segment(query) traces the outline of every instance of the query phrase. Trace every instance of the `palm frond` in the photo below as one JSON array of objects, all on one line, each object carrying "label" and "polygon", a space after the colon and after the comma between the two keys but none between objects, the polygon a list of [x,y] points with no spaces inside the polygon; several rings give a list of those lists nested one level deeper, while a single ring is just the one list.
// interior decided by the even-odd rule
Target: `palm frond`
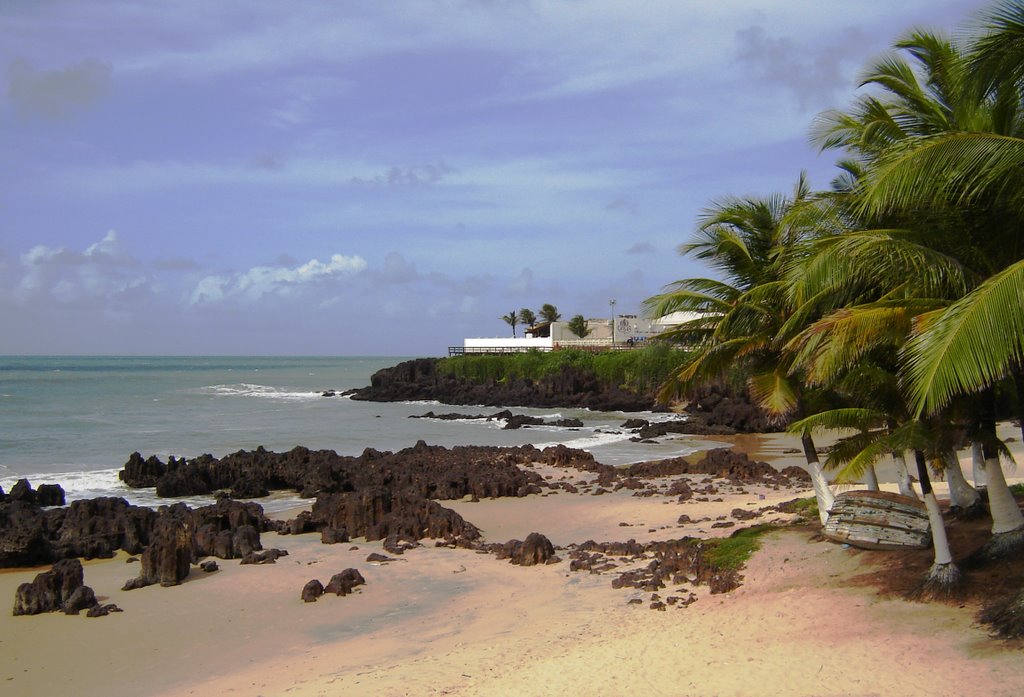
[{"label": "palm frond", "polygon": [[942,311],[931,316],[909,342],[906,351],[909,396],[916,414],[934,413],[950,402],[955,395],[975,392],[992,385],[1024,364],[1024,259],[989,278],[976,289]]}]

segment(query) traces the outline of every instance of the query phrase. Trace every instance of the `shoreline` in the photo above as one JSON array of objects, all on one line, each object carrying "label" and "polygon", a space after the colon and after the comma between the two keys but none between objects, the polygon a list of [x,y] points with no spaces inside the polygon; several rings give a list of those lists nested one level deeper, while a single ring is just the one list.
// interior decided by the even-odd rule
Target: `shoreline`
[{"label": "shoreline", "polygon": [[[370,552],[384,553],[381,541],[321,545],[318,535],[264,535],[263,546],[290,550],[275,565],[249,566],[218,560],[221,570],[209,575],[194,570],[181,586],[118,590],[138,570],[122,551],[113,559],[84,562],[86,582],[103,602],[116,602],[125,612],[95,619],[54,614],[19,617],[0,612],[0,684],[20,695],[73,691],[77,694],[116,697],[139,694],[139,675],[146,676],[145,694],[173,697],[206,694],[316,695],[323,694],[389,695],[620,694],[641,690],[653,695],[772,694],[823,694],[1021,694],[1024,680],[1019,670],[1020,647],[991,640],[973,621],[973,611],[940,604],[919,605],[882,597],[866,579],[880,569],[886,557],[815,540],[813,526],[774,530],[747,564],[743,586],[727,594],[710,595],[706,587],[681,584],[699,598],[690,606],[651,611],[651,592],[611,588],[612,575],[570,571],[566,554],[558,565],[524,568],[469,550],[432,547],[431,540],[382,566],[364,561]],[[678,524],[679,514],[714,520],[733,508],[758,507],[786,498],[809,495],[809,491],[722,490],[721,501],[679,503],[663,496],[635,497],[625,490],[600,495],[564,493],[513,498],[442,502],[482,529],[488,542],[499,542],[535,531],[548,535],[556,545],[584,541],[662,540],[687,536],[726,536],[738,528],[711,529],[707,523]],[[782,434],[704,437],[711,447],[726,442],[781,469],[791,463],[793,438]],[[312,577],[323,581],[347,567],[358,568],[368,582],[353,595],[303,603],[298,592]],[[0,572],[0,598],[12,599],[16,586],[44,568]],[[575,470],[532,467],[545,477],[593,478]],[[680,594],[674,586],[658,594]]]}]

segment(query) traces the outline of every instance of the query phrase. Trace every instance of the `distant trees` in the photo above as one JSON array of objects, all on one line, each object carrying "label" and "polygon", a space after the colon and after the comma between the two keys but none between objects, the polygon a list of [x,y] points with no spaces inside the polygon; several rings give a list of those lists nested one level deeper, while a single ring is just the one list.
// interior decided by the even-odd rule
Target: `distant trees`
[{"label": "distant trees", "polygon": [[520,319],[519,315],[514,310],[507,315],[502,316],[501,319],[512,327],[513,337],[514,339],[516,337],[516,333],[515,329]]},{"label": "distant trees", "polygon": [[581,339],[585,338],[592,332],[587,326],[587,322],[583,315],[580,314],[575,316],[568,321],[568,329],[575,335]]}]

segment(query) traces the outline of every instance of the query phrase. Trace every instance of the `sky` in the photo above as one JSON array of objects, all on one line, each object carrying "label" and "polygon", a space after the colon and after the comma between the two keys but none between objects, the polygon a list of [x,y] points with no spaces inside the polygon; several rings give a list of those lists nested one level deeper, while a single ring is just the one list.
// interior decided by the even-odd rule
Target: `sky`
[{"label": "sky", "polygon": [[564,316],[608,317],[611,313],[641,313],[641,302],[675,279],[712,274],[697,261],[679,256],[702,210],[721,197],[789,193],[802,170],[817,189],[829,186],[838,152],[819,153],[807,136],[816,114],[851,104],[861,71],[912,26],[954,31],[989,5],[979,0],[438,0],[279,2],[275,0],[0,0],[0,354],[313,355],[442,355],[465,337],[510,336],[506,313],[553,303]]}]

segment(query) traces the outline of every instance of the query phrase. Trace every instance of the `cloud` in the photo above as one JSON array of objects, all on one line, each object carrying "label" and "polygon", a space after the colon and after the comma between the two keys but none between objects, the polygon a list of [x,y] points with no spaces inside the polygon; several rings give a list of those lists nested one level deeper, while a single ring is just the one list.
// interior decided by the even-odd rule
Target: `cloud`
[{"label": "cloud", "polygon": [[526,294],[530,292],[534,289],[534,272],[529,268],[524,267],[518,276],[510,280],[506,287],[508,292],[515,294]]},{"label": "cloud", "polygon": [[122,250],[117,233],[111,229],[101,240],[90,245],[82,252],[63,247],[35,246],[20,256],[21,276],[14,289],[14,296],[20,304],[56,303],[63,305],[89,305],[133,302],[148,291],[152,279],[142,271],[138,262]]},{"label": "cloud", "polygon": [[406,167],[392,166],[384,173],[368,179],[357,177],[351,179],[352,184],[394,187],[407,186],[413,186],[436,183],[440,181],[446,176],[455,172],[453,168],[443,163]]},{"label": "cloud", "polygon": [[85,60],[78,64],[61,70],[41,71],[25,60],[16,60],[8,67],[8,96],[19,110],[30,116],[40,116],[51,119],[67,118],[97,103],[107,92],[109,88],[111,69],[110,65],[94,60]]},{"label": "cloud", "polygon": [[634,244],[625,251],[626,254],[652,254],[656,252],[656,248],[650,243],[646,241],[638,242]]},{"label": "cloud", "polygon": [[236,299],[246,302],[254,302],[266,296],[289,296],[297,294],[304,286],[313,286],[326,283],[361,272],[366,268],[366,262],[362,257],[333,254],[328,262],[324,263],[315,258],[299,266],[293,268],[282,266],[256,266],[243,273],[224,275],[209,275],[199,280],[190,297],[192,305],[206,305],[219,303],[231,299]]},{"label": "cloud", "polygon": [[610,211],[620,211],[632,215],[636,215],[639,211],[639,205],[633,200],[621,197],[618,197],[605,205],[603,210]]},{"label": "cloud", "polygon": [[842,71],[843,45],[834,43],[815,51],[804,42],[799,44],[787,37],[774,38],[763,27],[753,26],[736,32],[737,55],[740,61],[746,65],[756,83],[784,86],[799,100],[801,107],[815,106],[829,99],[835,94],[848,88]]}]

